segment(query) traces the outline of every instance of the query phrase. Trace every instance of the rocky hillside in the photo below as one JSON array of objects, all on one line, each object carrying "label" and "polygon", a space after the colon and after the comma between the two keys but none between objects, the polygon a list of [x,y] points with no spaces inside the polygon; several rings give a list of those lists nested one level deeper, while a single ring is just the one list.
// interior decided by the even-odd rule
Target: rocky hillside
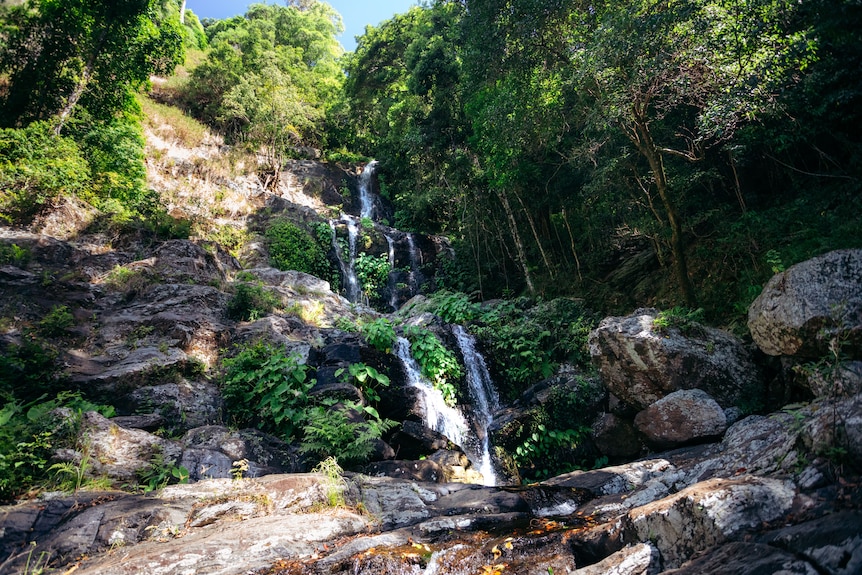
[{"label": "rocky hillside", "polygon": [[[488,428],[502,485],[481,486],[475,456],[424,425],[429,407],[394,349],[395,337],[408,336],[463,366],[454,329],[415,300],[395,317],[341,296],[327,279],[271,266],[273,245],[266,232],[276,219],[307,229],[339,217],[338,209],[358,214],[358,171],[314,162],[296,162],[273,183],[255,172],[252,157],[229,163],[215,140],[194,149],[179,146],[156,127],[151,130],[150,180],[177,219],[192,221],[199,237],[167,240],[145,235],[110,236],[93,225],[99,216],[70,201],[25,230],[0,227],[4,383],[22,403],[2,411],[4,425],[58,391],[75,390],[91,404],[109,404],[112,411],[58,407],[49,413],[58,445],[41,465],[71,477],[70,493],[46,492],[0,508],[0,571],[119,574],[244,573],[542,573],[859,573],[862,569],[862,516],[857,464],[862,454],[862,252],[836,251],[776,275],[750,310],[751,345],[687,317],[647,309],[602,321],[589,336],[589,354],[597,374],[587,413],[571,413],[571,420],[590,419],[589,452],[616,465],[558,475],[527,486],[518,485],[513,440],[559,397],[553,390],[572,387],[584,375],[566,367],[495,412]],[[367,229],[367,250],[380,258],[397,231],[375,221]],[[350,445],[357,464],[348,473],[326,462],[326,445]],[[310,411],[303,441],[290,441],[288,407]],[[333,414],[343,414],[338,427],[356,435],[326,444],[322,424]],[[397,307],[416,290],[401,280],[377,302]],[[327,224],[334,236],[327,263],[335,271],[340,227]],[[446,251],[429,237],[423,260],[433,261]],[[462,396],[466,375],[447,382]],[[264,411],[284,417],[264,425]],[[259,375],[275,364],[276,380]],[[399,264],[404,280],[415,270]],[[250,381],[255,393],[236,386]]]}]

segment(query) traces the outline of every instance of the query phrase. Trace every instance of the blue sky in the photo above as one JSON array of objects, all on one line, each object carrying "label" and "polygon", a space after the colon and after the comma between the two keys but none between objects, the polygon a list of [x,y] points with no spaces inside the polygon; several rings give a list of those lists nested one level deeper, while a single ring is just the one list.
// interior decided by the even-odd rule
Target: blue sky
[{"label": "blue sky", "polygon": [[[354,37],[362,34],[367,24],[376,25],[398,13],[406,12],[412,6],[418,4],[418,0],[377,0],[373,1],[341,0],[329,0],[328,3],[340,13],[344,21],[345,31],[340,40],[345,49],[351,51],[356,47]],[[236,15],[244,14],[247,6],[255,2],[248,0],[187,0],[187,8],[191,10],[202,19],[207,17],[221,19]],[[266,3],[279,4],[284,3],[271,0]]]}]

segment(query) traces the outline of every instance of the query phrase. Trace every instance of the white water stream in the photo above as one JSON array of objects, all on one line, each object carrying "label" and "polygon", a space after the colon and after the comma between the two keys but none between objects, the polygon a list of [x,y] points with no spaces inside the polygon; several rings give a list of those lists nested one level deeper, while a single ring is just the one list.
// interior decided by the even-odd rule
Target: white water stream
[{"label": "white water stream", "polygon": [[488,430],[494,418],[494,413],[500,409],[498,394],[492,380],[484,358],[476,349],[475,340],[462,325],[453,325],[453,331],[463,356],[467,372],[466,378],[481,442],[481,460],[479,469],[488,485],[496,485],[498,481],[493,466],[490,450],[490,441]]},{"label": "white water stream", "polygon": [[[474,466],[483,475],[483,483],[490,486],[497,485],[499,480],[492,463],[487,428],[493,418],[492,410],[499,405],[496,393],[488,375],[484,360],[476,351],[471,337],[458,326],[462,331],[462,336],[457,337],[465,337],[467,350],[462,352],[467,363],[467,378],[471,396],[475,403],[478,396],[480,402],[473,405],[476,422],[472,427],[461,410],[446,404],[441,393],[421,374],[421,370],[410,352],[410,344],[404,337],[398,337],[395,346],[395,353],[403,363],[407,376],[407,383],[421,392],[424,410],[425,426],[445,436],[453,443],[459,446]],[[472,390],[477,385],[483,387],[483,390]],[[477,427],[479,438],[473,431]]]}]

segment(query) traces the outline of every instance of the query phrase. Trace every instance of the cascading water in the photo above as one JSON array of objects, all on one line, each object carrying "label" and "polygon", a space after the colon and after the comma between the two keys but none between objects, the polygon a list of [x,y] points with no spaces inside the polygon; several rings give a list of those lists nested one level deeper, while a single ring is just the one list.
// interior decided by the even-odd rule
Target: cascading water
[{"label": "cascading water", "polygon": [[483,476],[487,485],[496,485],[498,481],[493,466],[490,450],[490,442],[488,430],[494,418],[494,413],[500,409],[498,394],[492,380],[484,358],[476,349],[475,340],[472,335],[468,334],[463,326],[455,325],[453,331],[464,359],[466,370],[466,378],[481,442],[481,461],[479,469]]},{"label": "cascading water", "polygon": [[[330,226],[333,232],[332,236],[333,248],[339,263],[345,283],[345,295],[350,302],[357,302],[360,300],[361,292],[355,270],[355,264],[357,252],[357,244],[358,228],[356,220],[351,216],[343,214],[339,220],[330,220]],[[348,254],[344,254],[341,246],[337,240],[336,225],[338,222],[345,224],[348,232]]]},{"label": "cascading water", "polygon": [[398,311],[398,298],[397,279],[395,273],[396,269],[395,252],[395,246],[394,239],[389,233],[383,233],[388,245],[388,260],[390,268],[388,279],[390,295],[390,299],[389,304],[393,311]]},{"label": "cascading water", "polygon": [[375,210],[374,200],[371,191],[371,179],[378,163],[376,160],[368,163],[361,174],[359,180],[360,204],[360,217],[367,218],[374,220]]},{"label": "cascading water", "polygon": [[422,253],[416,246],[414,235],[411,233],[407,233],[406,236],[408,244],[410,261],[410,272],[409,274],[411,294],[419,293],[421,286],[425,282],[425,278],[420,269],[423,264],[423,258]]},{"label": "cascading water", "polygon": [[426,426],[435,431],[445,436],[453,443],[464,449],[469,458],[469,454],[464,447],[468,437],[469,426],[461,411],[446,404],[441,392],[433,387],[423,375],[416,361],[412,356],[410,350],[410,343],[404,337],[398,337],[394,349],[397,356],[401,361],[405,369],[408,385],[419,390],[422,395]]}]

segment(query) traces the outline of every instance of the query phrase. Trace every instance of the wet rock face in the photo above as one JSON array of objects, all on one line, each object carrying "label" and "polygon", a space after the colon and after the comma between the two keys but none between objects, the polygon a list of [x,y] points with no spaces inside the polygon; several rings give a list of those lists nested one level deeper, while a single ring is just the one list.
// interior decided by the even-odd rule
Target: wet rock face
[{"label": "wet rock face", "polygon": [[835,340],[847,342],[844,351],[852,355],[852,359],[862,359],[862,249],[833,251],[793,266],[772,278],[749,308],[748,326],[755,342],[767,355],[785,355],[806,358],[815,358],[829,354],[831,341]]},{"label": "wet rock face", "polygon": [[724,410],[704,391],[697,389],[676,391],[655,402],[636,416],[634,422],[636,427],[653,444],[664,447],[685,444],[722,435],[728,426]]},{"label": "wet rock face", "polygon": [[678,493],[631,511],[627,517],[628,527],[640,541],[653,541],[661,553],[665,567],[678,567],[695,553],[705,550],[729,540],[738,532],[780,518],[791,508],[795,494],[795,487],[791,482],[762,478],[749,477],[735,480],[711,480],[697,484]]},{"label": "wet rock face", "polygon": [[672,392],[684,389],[703,389],[723,407],[735,405],[745,397],[757,397],[761,387],[757,370],[750,353],[740,341],[725,332],[695,324],[685,333],[673,327],[659,331],[653,326],[659,311],[652,309],[639,309],[629,316],[605,318],[589,336],[589,348],[592,360],[609,391],[628,405],[643,409]]}]

